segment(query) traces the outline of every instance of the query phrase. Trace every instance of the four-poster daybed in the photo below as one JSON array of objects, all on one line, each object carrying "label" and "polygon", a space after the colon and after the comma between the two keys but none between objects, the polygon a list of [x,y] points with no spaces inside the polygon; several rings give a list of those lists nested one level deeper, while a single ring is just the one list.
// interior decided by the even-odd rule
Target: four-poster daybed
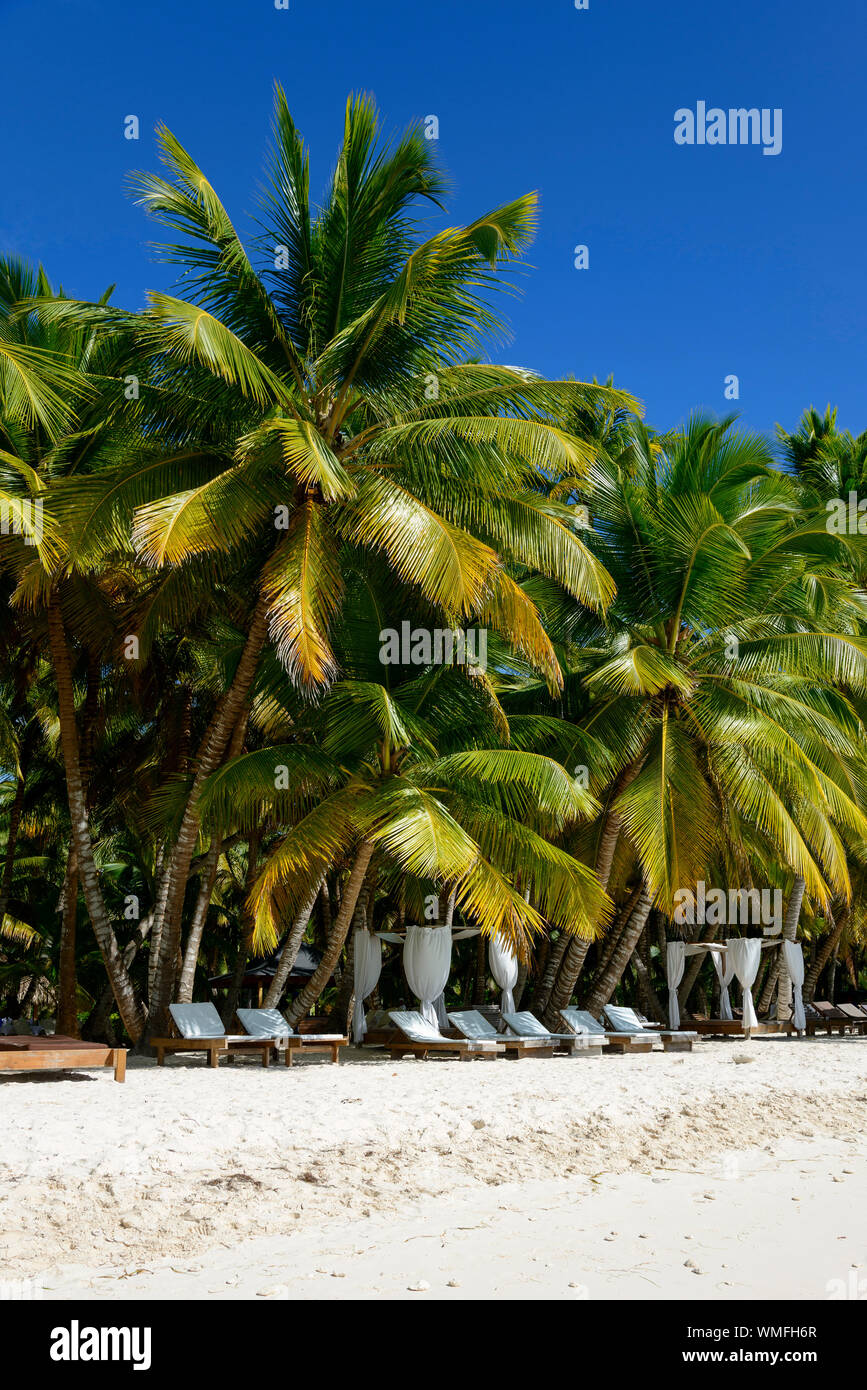
[{"label": "four-poster daybed", "polygon": [[[796,1032],[803,1035],[807,1026],[802,994],[804,963],[801,944],[780,938],[741,937],[727,939],[723,942],[697,943],[674,940],[667,942],[666,969],[669,997],[669,1023],[674,1030],[681,1027],[677,990],[684,975],[686,957],[706,952],[710,953],[720,985],[720,1019],[690,1019],[689,1030],[705,1035],[752,1036]],[[792,1019],[758,1021],[751,990],[758,973],[762,950],[781,948],[785,967],[792,981],[793,991]],[[743,1015],[741,1019],[734,1018],[729,997],[729,985],[736,978],[743,989]]]}]

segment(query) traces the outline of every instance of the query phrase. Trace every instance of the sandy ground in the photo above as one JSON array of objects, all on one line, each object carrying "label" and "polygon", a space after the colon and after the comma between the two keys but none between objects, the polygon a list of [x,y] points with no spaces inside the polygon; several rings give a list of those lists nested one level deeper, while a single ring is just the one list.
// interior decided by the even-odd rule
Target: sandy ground
[{"label": "sandy ground", "polygon": [[0,1264],[3,1280],[30,1279],[45,1297],[332,1298],[790,1298],[867,1297],[867,1134],[867,1038],[702,1042],[693,1054],[461,1063],[442,1060],[392,1062],[381,1054],[348,1052],[340,1068],[311,1058],[289,1070],[242,1061],[213,1072],[198,1061],[178,1060],[162,1069],[133,1059],[122,1087],[106,1073],[0,1075]]}]

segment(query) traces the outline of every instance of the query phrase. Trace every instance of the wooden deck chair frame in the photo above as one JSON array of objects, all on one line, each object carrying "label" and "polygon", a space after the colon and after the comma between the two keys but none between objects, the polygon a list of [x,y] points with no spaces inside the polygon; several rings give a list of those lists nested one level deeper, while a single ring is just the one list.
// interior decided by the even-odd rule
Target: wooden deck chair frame
[{"label": "wooden deck chair frame", "polygon": [[5,1035],[0,1038],[0,1071],[69,1070],[84,1068],[109,1066],[113,1068],[115,1082],[125,1082],[127,1049],[113,1048],[60,1035],[51,1035],[39,1038],[14,1035]]}]

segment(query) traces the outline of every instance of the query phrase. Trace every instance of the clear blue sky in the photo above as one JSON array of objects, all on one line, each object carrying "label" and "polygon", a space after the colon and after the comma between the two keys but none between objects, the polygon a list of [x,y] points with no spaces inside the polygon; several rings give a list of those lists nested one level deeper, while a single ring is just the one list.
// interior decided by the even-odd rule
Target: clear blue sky
[{"label": "clear blue sky", "polygon": [[[552,374],[609,375],[644,399],[650,424],[669,428],[697,405],[724,412],[724,377],[738,374],[744,422],[760,430],[794,422],[808,404],[837,403],[844,428],[867,429],[865,271],[867,92],[863,74],[867,32],[863,0],[735,0],[713,5],[696,0],[591,0],[585,12],[568,0],[295,0],[282,12],[269,0],[135,0],[0,0],[2,170],[0,248],[39,259],[69,293],[90,298],[115,281],[117,302],[138,308],[146,288],[170,284],[170,270],[151,261],[146,242],[160,234],[122,194],[127,169],[156,166],[152,128],[164,120],[203,166],[241,229],[253,203],[268,131],[272,81],[284,83],[297,122],[312,146],[314,188],[324,187],[337,144],[346,94],[354,88],[373,92],[391,128],[435,112],[441,123],[440,152],[455,187],[449,221],[465,220],[532,188],[541,194],[541,225],[522,299],[509,307],[515,337],[497,356]],[[677,147],[673,112],[701,100],[710,106],[783,108],[783,149],[775,158],[754,147]],[[123,139],[123,117],[139,114],[143,136],[138,144]],[[590,247],[590,270],[573,269],[573,247]]]}]

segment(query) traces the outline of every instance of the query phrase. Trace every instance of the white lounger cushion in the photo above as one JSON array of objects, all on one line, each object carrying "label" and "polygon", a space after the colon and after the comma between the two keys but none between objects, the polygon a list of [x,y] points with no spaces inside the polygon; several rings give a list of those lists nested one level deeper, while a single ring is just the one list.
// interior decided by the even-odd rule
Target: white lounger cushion
[{"label": "white lounger cushion", "polygon": [[282,1015],[277,1009],[249,1009],[245,1008],[237,1010],[238,1017],[249,1035],[263,1038],[280,1037],[287,1037],[293,1035],[293,1030]]},{"label": "white lounger cushion", "polygon": [[575,1035],[571,1033],[551,1033],[529,1010],[519,1012],[504,1012],[503,1017],[507,1024],[518,1036],[554,1040],[574,1040]]},{"label": "white lounger cushion", "polygon": [[641,1035],[647,1037],[679,1037],[683,1039],[698,1039],[699,1033],[682,1030],[670,1030],[656,1024],[643,1024],[633,1009],[627,1007],[607,1005],[602,1011],[617,1033],[624,1034]]},{"label": "white lounger cushion", "polygon": [[[435,1028],[426,1021],[418,1011],[389,1011],[389,1016],[392,1020],[411,1042],[423,1044],[428,1043],[448,1043],[453,1040],[446,1038]],[[496,1038],[490,1039],[466,1041],[463,1045],[474,1051],[501,1051]]]},{"label": "white lounger cushion", "polygon": [[[477,1011],[461,1011],[447,1015],[450,1020],[466,1038],[475,1041],[502,1042],[507,1035],[499,1034],[489,1019]],[[544,1047],[546,1039],[540,1037],[522,1040],[531,1049],[537,1046]]]},{"label": "white lounger cushion", "polygon": [[389,1011],[389,1016],[410,1041],[422,1043],[427,1042],[441,1042],[446,1041],[437,1028],[427,1022],[418,1011],[401,1011]]},{"label": "white lounger cushion", "polygon": [[609,1038],[627,1033],[631,1034],[645,1036],[647,1030],[641,1029],[632,1030],[618,1029],[613,1032],[607,1031],[601,1023],[592,1016],[589,1011],[575,1008],[565,1008],[560,1011],[571,1027],[575,1028],[576,1032],[581,1032],[588,1036],[596,1037],[600,1039]]},{"label": "white lounger cushion", "polygon": [[483,1040],[496,1040],[498,1035],[494,1025],[477,1010],[453,1012],[448,1015],[449,1019],[468,1039]]},{"label": "white lounger cushion", "polygon": [[207,1039],[222,1038],[226,1036],[223,1024],[213,1003],[192,1003],[190,1004],[170,1004],[170,1012],[179,1032],[184,1039],[202,1038]]},{"label": "white lounger cushion", "polygon": [[569,1025],[578,1034],[597,1036],[604,1038],[606,1034],[603,1025],[593,1018],[589,1011],[571,1007],[567,1007],[560,1010],[560,1012]]},{"label": "white lounger cushion", "polygon": [[644,1026],[633,1009],[627,1007],[607,1005],[602,1011],[614,1030],[618,1032],[644,1033],[659,1031],[652,1025]]}]

